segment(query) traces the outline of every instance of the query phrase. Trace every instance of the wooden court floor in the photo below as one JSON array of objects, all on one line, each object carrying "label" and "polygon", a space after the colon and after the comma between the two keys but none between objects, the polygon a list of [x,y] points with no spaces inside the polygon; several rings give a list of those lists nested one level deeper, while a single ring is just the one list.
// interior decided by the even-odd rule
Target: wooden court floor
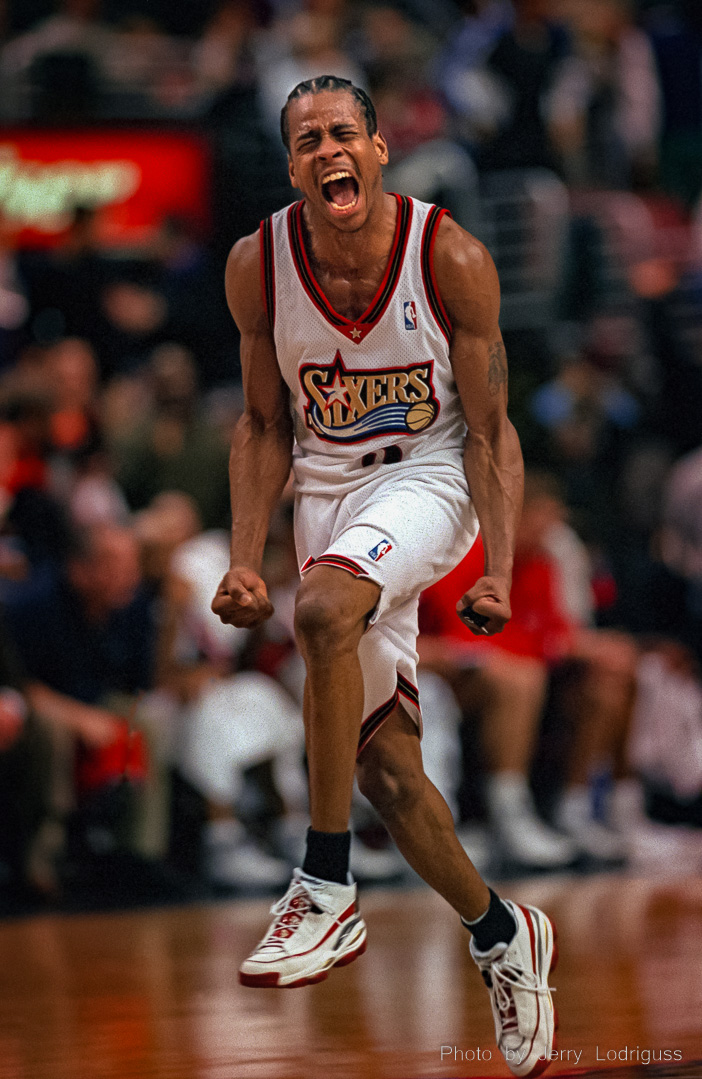
[{"label": "wooden court floor", "polygon": [[[468,954],[466,934],[448,907],[428,890],[365,892],[361,902],[370,932],[367,954],[314,987],[285,991],[244,989],[237,984],[237,965],[267,924],[267,902],[243,902],[133,913],[41,917],[0,924],[0,1079],[387,1079],[508,1075],[496,1048],[487,994]],[[622,875],[532,880],[501,889],[502,894],[543,906],[554,916],[560,932],[561,958],[554,980],[561,1023],[557,1058],[547,1076],[607,1074],[607,1079],[702,1079],[702,1034],[702,877],[635,879]]]}]

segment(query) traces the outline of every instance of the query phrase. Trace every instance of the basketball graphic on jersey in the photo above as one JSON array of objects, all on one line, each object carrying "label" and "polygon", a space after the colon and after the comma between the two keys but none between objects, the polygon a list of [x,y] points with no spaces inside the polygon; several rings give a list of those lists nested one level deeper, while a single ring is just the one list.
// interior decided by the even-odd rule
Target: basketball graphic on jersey
[{"label": "basketball graphic on jersey", "polygon": [[418,431],[424,429],[433,421],[435,414],[435,409],[433,405],[426,402],[422,402],[411,407],[407,413],[406,418],[407,426],[413,431]]},{"label": "basketball graphic on jersey", "polygon": [[404,367],[399,366],[358,369],[347,367],[338,349],[331,365],[306,364],[299,369],[299,382],[305,397],[304,414],[307,427],[325,442],[353,443],[387,435],[410,435],[428,428],[434,421],[440,409],[433,385],[433,360]]}]

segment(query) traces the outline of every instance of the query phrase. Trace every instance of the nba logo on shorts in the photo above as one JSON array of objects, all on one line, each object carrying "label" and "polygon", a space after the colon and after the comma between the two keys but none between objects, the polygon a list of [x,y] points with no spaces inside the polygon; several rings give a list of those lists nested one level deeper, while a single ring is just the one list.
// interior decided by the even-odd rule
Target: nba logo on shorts
[{"label": "nba logo on shorts", "polygon": [[404,322],[406,330],[413,330],[417,329],[417,321],[416,306],[414,301],[404,302]]},{"label": "nba logo on shorts", "polygon": [[387,539],[383,539],[372,549],[368,553],[371,559],[377,562],[387,553],[392,549],[392,544]]}]

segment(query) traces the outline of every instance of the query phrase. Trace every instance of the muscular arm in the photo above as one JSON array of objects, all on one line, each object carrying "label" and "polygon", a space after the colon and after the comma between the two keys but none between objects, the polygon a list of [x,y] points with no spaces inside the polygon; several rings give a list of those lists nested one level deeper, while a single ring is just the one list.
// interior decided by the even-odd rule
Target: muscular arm
[{"label": "muscular arm", "polygon": [[440,224],[435,251],[435,269],[440,293],[452,323],[450,358],[468,429],[464,453],[464,467],[481,528],[485,552],[485,574],[458,604],[459,608],[470,604],[476,612],[489,617],[487,633],[499,632],[510,616],[509,600],[516,531],[521,511],[523,488],[523,462],[518,436],[507,415],[507,361],[498,322],[500,301],[499,284],[493,261],[484,247],[448,218]]},{"label": "muscular arm", "polygon": [[229,465],[232,512],[231,567],[220,586],[212,608],[224,622],[244,626],[254,625],[270,615],[272,609],[259,573],[270,519],[290,473],[293,438],[287,391],[280,372],[272,336],[261,297],[258,235],[254,234],[239,241],[230,253],[226,273],[226,294],[231,313],[241,333],[241,356],[245,409],[233,436]]}]

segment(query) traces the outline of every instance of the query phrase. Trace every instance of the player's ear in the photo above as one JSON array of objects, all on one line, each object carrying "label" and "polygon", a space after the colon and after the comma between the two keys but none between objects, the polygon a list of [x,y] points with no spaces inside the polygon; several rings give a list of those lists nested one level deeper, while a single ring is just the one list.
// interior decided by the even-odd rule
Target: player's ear
[{"label": "player's ear", "polygon": [[381,132],[377,131],[372,137],[373,142],[381,165],[385,165],[388,163],[389,159],[387,144]]},{"label": "player's ear", "polygon": [[290,155],[288,155],[288,171],[291,184],[293,188],[297,187],[296,179],[295,178],[294,167],[292,159]]}]

